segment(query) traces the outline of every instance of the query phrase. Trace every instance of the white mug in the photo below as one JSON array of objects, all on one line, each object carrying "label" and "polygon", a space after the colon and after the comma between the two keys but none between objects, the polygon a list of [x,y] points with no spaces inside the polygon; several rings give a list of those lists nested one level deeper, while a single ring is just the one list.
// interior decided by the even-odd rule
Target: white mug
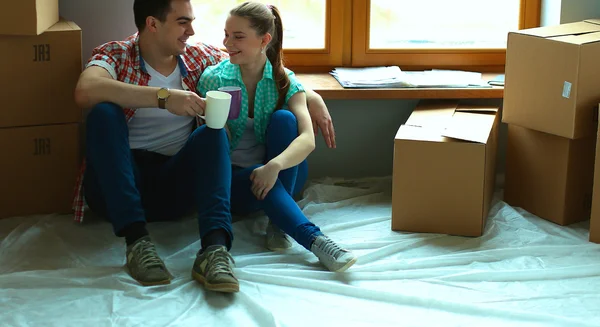
[{"label": "white mug", "polygon": [[200,116],[205,120],[207,127],[214,129],[220,129],[224,128],[228,118],[230,107],[231,100],[232,96],[228,93],[220,91],[207,91],[206,98],[205,117]]}]

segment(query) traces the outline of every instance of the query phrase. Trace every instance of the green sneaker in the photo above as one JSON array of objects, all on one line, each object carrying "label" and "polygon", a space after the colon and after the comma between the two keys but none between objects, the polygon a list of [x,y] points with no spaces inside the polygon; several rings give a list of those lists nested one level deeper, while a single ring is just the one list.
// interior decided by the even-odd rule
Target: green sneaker
[{"label": "green sneaker", "polygon": [[269,250],[274,251],[280,251],[288,249],[292,247],[292,244],[287,234],[280,229],[269,220],[266,231],[266,246]]},{"label": "green sneaker", "polygon": [[233,270],[235,263],[225,246],[219,245],[213,245],[206,248],[203,253],[198,253],[192,269],[192,277],[203,285],[209,290],[220,292],[239,292],[239,283],[237,279],[234,275]]},{"label": "green sneaker", "polygon": [[131,245],[127,246],[126,256],[127,262],[127,267],[131,276],[141,284],[145,286],[161,285],[170,283],[172,276],[158,255],[156,249],[149,236],[144,236]]}]

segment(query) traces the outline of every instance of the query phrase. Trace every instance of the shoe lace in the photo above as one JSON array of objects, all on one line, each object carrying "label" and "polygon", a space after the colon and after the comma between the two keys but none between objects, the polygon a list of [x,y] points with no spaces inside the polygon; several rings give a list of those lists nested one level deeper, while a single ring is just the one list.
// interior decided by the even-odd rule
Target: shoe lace
[{"label": "shoe lace", "polygon": [[149,241],[143,240],[139,244],[136,250],[137,255],[139,262],[142,267],[148,268],[157,266],[162,267],[163,263],[157,253],[155,246]]},{"label": "shoe lace", "polygon": [[220,273],[228,274],[233,276],[233,271],[232,273],[230,262],[235,263],[230,253],[223,248],[219,248],[207,254],[208,268],[208,274],[213,275],[222,274]]},{"label": "shoe lace", "polygon": [[336,259],[346,251],[330,239],[326,237],[324,242],[323,242],[321,247],[322,251],[328,255],[332,256]]}]

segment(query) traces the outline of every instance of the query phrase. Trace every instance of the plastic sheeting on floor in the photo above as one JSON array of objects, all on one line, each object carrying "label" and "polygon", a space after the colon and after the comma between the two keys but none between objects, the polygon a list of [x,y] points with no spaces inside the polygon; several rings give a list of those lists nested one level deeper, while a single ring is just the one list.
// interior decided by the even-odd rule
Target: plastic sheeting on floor
[{"label": "plastic sheeting on floor", "polygon": [[358,262],[346,273],[337,274],[326,271],[312,254],[298,245],[283,253],[270,252],[264,248],[265,217],[255,217],[236,221],[234,225],[235,241],[232,252],[237,264],[236,273],[240,281],[240,292],[232,295],[207,292],[191,278],[191,266],[199,245],[196,221],[192,216],[178,221],[150,224],[149,229],[161,255],[176,278],[169,286],[141,287],[127,275],[124,266],[124,241],[113,236],[110,225],[100,218],[90,216],[84,225],[73,224],[70,216],[40,216],[0,220],[0,326],[385,326],[600,326],[600,245],[588,242],[588,221],[562,228],[495,199],[484,235],[478,238],[390,231],[390,179],[367,179],[353,182],[325,180],[308,188],[300,204],[313,222],[321,226],[323,231],[359,256]]}]

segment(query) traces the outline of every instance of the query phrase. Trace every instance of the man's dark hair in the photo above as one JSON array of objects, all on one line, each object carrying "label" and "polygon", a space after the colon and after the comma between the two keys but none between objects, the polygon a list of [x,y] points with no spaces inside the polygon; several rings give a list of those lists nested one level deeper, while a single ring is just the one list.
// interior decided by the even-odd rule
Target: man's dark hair
[{"label": "man's dark hair", "polygon": [[164,22],[168,14],[171,10],[171,0],[135,0],[133,7],[135,24],[140,32],[146,27],[146,17],[151,16],[157,18],[159,21]]}]

